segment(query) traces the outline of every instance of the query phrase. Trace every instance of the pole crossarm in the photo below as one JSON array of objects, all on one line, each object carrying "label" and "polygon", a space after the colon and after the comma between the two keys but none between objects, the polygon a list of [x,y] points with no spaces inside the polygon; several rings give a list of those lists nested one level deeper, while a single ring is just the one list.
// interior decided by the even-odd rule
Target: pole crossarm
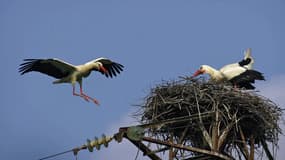
[{"label": "pole crossarm", "polygon": [[214,157],[226,160],[232,160],[232,158],[215,151],[211,151],[194,147],[182,145],[183,144],[175,144],[171,142],[167,141],[164,141],[148,137],[146,137],[142,136],[139,140],[135,140],[131,138],[133,137],[128,137],[129,133],[128,134],[129,128],[127,127],[123,127],[121,128],[120,128],[118,133],[114,135],[114,139],[118,141],[119,142],[121,142],[123,138],[125,138],[129,140],[132,143],[139,149],[143,152],[143,154],[149,157],[150,159],[155,160],[162,160],[155,154],[156,153],[142,143],[143,141],[157,144],[162,145],[163,145],[169,148],[174,148],[189,151],[199,153],[210,156],[210,157]]},{"label": "pole crossarm", "polygon": [[189,146],[185,146],[180,144],[175,144],[165,141],[163,141],[155,139],[148,137],[144,137],[142,140],[144,141],[158,144],[163,145],[170,147],[172,147],[178,149],[186,150],[188,151],[200,153],[212,156],[212,157],[216,157],[226,160],[231,160],[233,159],[229,157],[214,151],[210,151],[203,149],[198,148]]}]

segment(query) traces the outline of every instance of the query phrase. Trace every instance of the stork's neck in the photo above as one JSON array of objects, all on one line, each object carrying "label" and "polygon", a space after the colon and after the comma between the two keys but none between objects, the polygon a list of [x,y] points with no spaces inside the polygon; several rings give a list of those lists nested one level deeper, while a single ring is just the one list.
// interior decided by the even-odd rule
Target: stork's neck
[{"label": "stork's neck", "polygon": [[88,62],[82,65],[82,67],[86,70],[90,70],[90,71],[95,69],[99,69],[99,63],[94,63],[93,61],[89,61],[91,62]]},{"label": "stork's neck", "polygon": [[205,73],[209,74],[212,80],[218,81],[222,81],[224,78],[223,74],[218,70],[216,70],[216,69],[212,67],[207,65],[203,65],[204,70],[205,68]]},{"label": "stork's neck", "polygon": [[80,73],[80,75],[82,75],[84,77],[88,76],[92,70],[98,70],[99,68],[99,64],[91,62],[86,63],[81,65],[78,65],[77,68]]}]

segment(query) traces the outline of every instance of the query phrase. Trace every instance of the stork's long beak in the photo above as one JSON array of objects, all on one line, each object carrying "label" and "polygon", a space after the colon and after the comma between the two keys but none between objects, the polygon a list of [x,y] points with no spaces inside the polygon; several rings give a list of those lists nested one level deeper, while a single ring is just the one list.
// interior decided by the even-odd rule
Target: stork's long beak
[{"label": "stork's long beak", "polygon": [[100,65],[100,70],[104,72],[104,73],[108,73],[108,71],[105,67],[101,66]]},{"label": "stork's long beak", "polygon": [[201,74],[204,74],[205,71],[200,69],[196,71],[192,76],[193,77],[195,77]]}]

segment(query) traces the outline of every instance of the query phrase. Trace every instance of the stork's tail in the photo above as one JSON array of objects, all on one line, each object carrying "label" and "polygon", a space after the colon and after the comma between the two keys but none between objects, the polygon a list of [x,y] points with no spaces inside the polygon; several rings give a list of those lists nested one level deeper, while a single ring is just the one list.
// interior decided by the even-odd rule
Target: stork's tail
[{"label": "stork's tail", "polygon": [[59,79],[52,82],[54,84],[66,83],[70,83],[70,82],[63,78],[64,79]]},{"label": "stork's tail", "polygon": [[253,69],[254,60],[252,56],[251,55],[251,48],[249,48],[245,50],[244,54],[244,58],[243,60],[239,62],[239,65],[248,69]]},{"label": "stork's tail", "polygon": [[247,48],[244,53],[244,59],[251,58],[252,60],[251,52],[251,48]]}]

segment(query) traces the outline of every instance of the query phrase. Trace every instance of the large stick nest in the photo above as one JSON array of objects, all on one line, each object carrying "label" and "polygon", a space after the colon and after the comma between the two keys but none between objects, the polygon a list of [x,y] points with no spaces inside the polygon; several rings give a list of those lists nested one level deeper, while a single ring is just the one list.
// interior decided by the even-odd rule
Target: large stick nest
[{"label": "large stick nest", "polygon": [[141,105],[141,111],[139,115],[143,124],[161,124],[156,127],[150,127],[148,133],[167,140],[171,137],[175,137],[177,143],[188,145],[199,148],[213,150],[215,141],[213,137],[216,136],[220,144],[215,148],[219,151],[231,155],[234,149],[238,152],[245,154],[242,150],[242,146],[250,144],[250,139],[254,137],[255,148],[263,146],[264,142],[271,142],[273,146],[277,146],[278,136],[281,132],[278,123],[282,116],[282,109],[270,100],[257,94],[257,92],[233,88],[231,85],[208,82],[202,79],[196,80],[187,77],[177,81],[166,82],[151,89],[151,92],[146,99],[145,104]]}]

